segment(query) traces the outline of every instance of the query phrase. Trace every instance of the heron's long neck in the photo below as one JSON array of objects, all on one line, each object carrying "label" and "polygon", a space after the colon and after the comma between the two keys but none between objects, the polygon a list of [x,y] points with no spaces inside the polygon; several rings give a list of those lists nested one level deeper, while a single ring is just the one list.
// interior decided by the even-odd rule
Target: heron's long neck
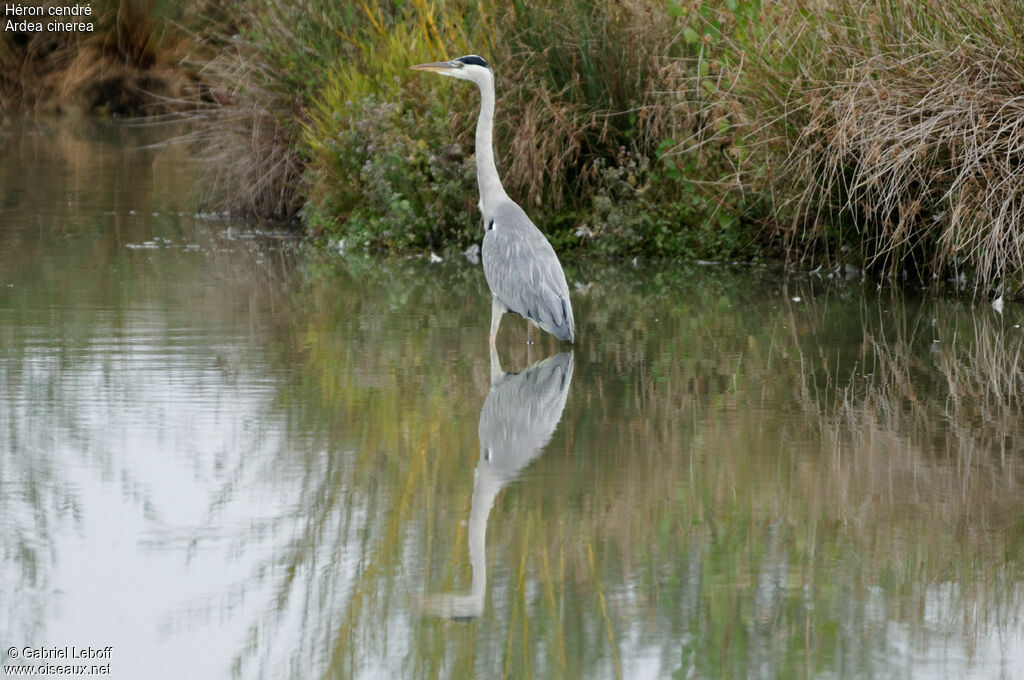
[{"label": "heron's long neck", "polygon": [[486,591],[486,531],[489,514],[496,498],[503,485],[497,480],[487,464],[480,462],[476,468],[468,531],[468,539],[472,576],[471,593],[482,602]]},{"label": "heron's long neck", "polygon": [[493,146],[493,123],[495,104],[495,91],[492,77],[479,83],[481,94],[481,109],[476,129],[475,148],[478,183],[482,210],[485,214],[493,210],[496,200],[508,197],[502,186],[496,167]]}]

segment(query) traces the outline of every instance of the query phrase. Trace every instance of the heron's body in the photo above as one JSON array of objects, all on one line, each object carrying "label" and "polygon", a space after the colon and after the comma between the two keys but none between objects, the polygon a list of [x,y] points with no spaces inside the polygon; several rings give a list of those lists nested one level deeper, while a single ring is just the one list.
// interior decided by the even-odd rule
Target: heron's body
[{"label": "heron's body", "polygon": [[[515,312],[562,340],[574,341],[574,324],[567,283],[552,246],[519,206],[510,201],[499,206],[492,215],[484,215],[486,228],[481,252],[484,272],[493,296],[492,311],[500,320],[500,314],[506,311]],[[492,335],[497,333],[497,322],[492,320]]]},{"label": "heron's body", "polygon": [[504,191],[497,173],[493,150],[493,123],[495,96],[493,73],[482,59],[473,55],[446,62],[426,64],[412,67],[472,81],[479,86],[481,94],[481,109],[476,131],[476,160],[481,209],[485,231],[481,252],[484,271],[492,294],[492,317],[490,343],[494,344],[502,314],[512,310],[562,340],[573,342],[575,334],[573,317],[568,287],[562,268],[550,243],[519,206]]}]

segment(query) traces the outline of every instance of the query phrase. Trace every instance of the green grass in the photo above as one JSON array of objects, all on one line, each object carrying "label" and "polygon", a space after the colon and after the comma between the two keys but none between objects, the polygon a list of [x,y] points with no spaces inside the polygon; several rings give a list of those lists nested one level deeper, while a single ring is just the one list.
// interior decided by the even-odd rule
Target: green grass
[{"label": "green grass", "polygon": [[[227,74],[246,73],[244,86],[233,90],[224,116],[249,152],[235,155],[227,165],[247,181],[224,180],[221,185],[239,188],[230,205],[263,216],[291,216],[301,211],[310,233],[345,239],[347,245],[374,250],[460,249],[479,239],[472,160],[472,133],[479,97],[472,87],[410,72],[410,64],[473,52],[483,53],[497,69],[499,90],[498,157],[506,186],[562,249],[577,248],[618,255],[658,252],[695,257],[736,255],[753,240],[740,234],[742,201],[706,201],[675,159],[666,162],[659,152],[666,137],[679,137],[699,123],[696,117],[679,119],[663,98],[701,48],[681,38],[677,26],[689,19],[670,16],[661,1],[626,5],[580,2],[534,10],[522,5],[509,12],[497,3],[454,1],[439,4],[370,2],[340,9],[317,5],[315,22],[279,15],[287,10],[272,2],[255,3],[248,15],[249,38],[241,43]],[[301,179],[276,180],[267,147],[291,156],[304,169]],[[246,188],[266,185],[287,199],[263,203]],[[273,124],[239,126],[239,111],[265,114]],[[223,88],[235,87],[233,78],[227,77]]]}]

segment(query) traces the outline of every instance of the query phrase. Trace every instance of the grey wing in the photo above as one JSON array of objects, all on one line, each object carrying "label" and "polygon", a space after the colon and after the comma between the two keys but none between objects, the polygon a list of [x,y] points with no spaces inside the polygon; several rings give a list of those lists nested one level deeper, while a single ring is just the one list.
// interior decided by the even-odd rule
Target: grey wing
[{"label": "grey wing", "polygon": [[501,382],[491,387],[481,411],[478,428],[481,451],[487,463],[498,478],[506,482],[516,477],[522,469],[541,453],[560,421],[566,402],[574,366],[573,352],[563,352],[532,365],[520,373],[507,375]]},{"label": "grey wing", "polygon": [[518,206],[510,206],[515,209],[498,210],[488,221],[481,251],[485,275],[492,292],[505,307],[531,320],[560,339],[574,341],[574,322],[568,289],[563,270],[549,242]]}]

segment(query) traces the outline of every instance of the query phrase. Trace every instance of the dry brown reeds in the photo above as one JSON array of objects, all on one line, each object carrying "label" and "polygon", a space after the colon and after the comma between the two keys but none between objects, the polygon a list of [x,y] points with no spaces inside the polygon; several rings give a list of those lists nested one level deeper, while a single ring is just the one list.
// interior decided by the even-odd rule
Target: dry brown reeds
[{"label": "dry brown reeds", "polygon": [[302,143],[302,129],[309,121],[314,94],[319,92],[333,64],[339,60],[345,44],[339,16],[347,16],[349,8],[331,5],[318,12],[274,0],[256,1],[241,4],[232,13],[242,28],[233,37],[222,36],[219,54],[206,63],[200,75],[210,84],[215,107],[209,123],[199,135],[206,146],[205,156],[209,171],[203,187],[206,202],[222,210],[259,219],[290,219],[310,197],[305,175],[310,170],[309,149]]},{"label": "dry brown reeds", "polygon": [[759,41],[748,63],[744,97],[760,104],[763,113],[747,120],[767,158],[777,166],[772,190],[780,233],[797,257],[815,252],[822,244],[831,249],[852,248],[859,262],[893,272],[901,270],[940,275],[963,272],[976,276],[978,286],[1020,287],[1024,263],[1024,45],[1019,28],[1024,22],[1024,7],[1018,3],[949,3],[891,0],[882,3],[841,0],[822,2],[808,0],[779,13],[776,26]]},{"label": "dry brown reeds", "polygon": [[93,26],[92,31],[4,33],[0,41],[0,110],[7,112],[21,110],[38,112],[101,111],[114,115],[148,115],[195,108],[204,91],[192,66],[187,65],[200,33],[188,30],[182,22],[196,20],[206,0],[171,5],[157,0],[105,0],[92,3],[93,14],[79,18]]},{"label": "dry brown reeds", "polygon": [[598,182],[601,164],[615,163],[624,151],[652,158],[660,141],[675,134],[686,119],[678,117],[678,107],[664,105],[665,94],[671,92],[675,104],[677,75],[675,58],[686,54],[686,47],[676,24],[669,19],[663,2],[644,0],[631,3],[615,3],[580,1],[508,13],[495,25],[499,35],[492,39],[493,56],[498,75],[499,99],[498,133],[503,143],[504,179],[522,199],[533,205],[544,203],[550,208],[579,204],[579,196],[592,194]]},{"label": "dry brown reeds", "polygon": [[[241,72],[238,76],[238,91],[245,91],[241,96],[231,93],[222,95],[215,128],[198,133],[205,147],[204,157],[211,167],[202,188],[203,200],[235,214],[252,216],[261,219],[293,217],[305,200],[304,163],[294,140],[294,124],[289,125],[289,113],[274,108],[280,100],[261,92],[263,88],[259,79]],[[240,62],[229,59],[218,59],[208,65],[207,72],[216,67],[238,69]],[[292,120],[301,119],[301,112],[294,112]]]}]

